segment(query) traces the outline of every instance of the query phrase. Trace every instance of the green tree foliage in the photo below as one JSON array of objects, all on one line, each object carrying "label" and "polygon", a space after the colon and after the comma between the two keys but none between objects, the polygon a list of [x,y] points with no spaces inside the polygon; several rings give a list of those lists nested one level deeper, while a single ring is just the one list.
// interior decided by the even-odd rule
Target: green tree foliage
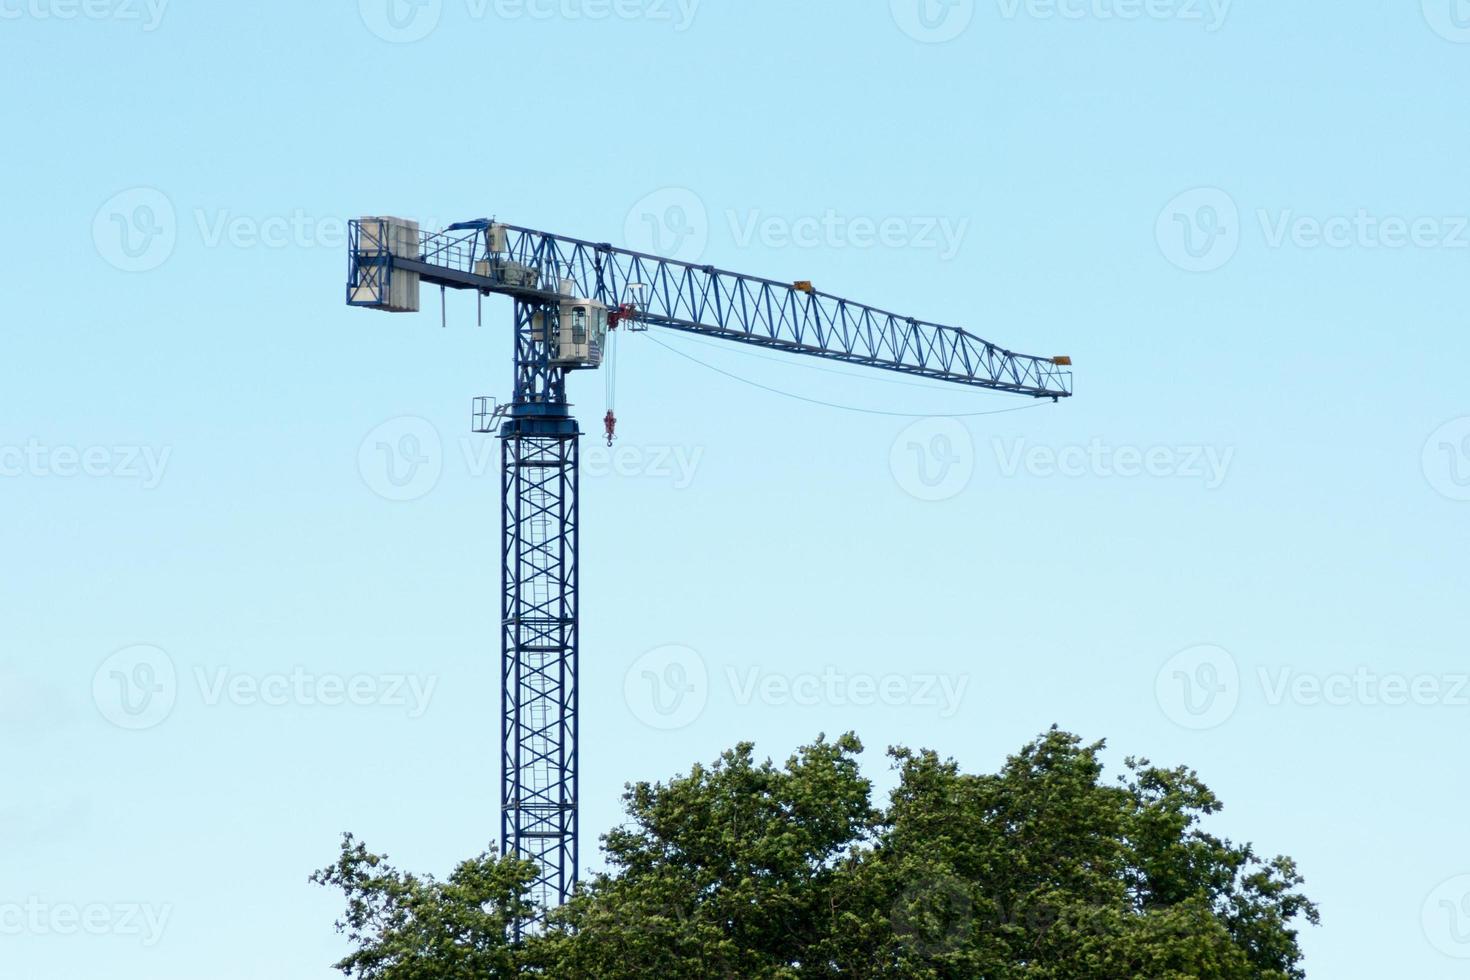
[{"label": "green tree foliage", "polygon": [[347,893],[349,913],[339,925],[357,950],[337,966],[361,980],[479,977],[630,978],[891,978],[989,980],[1295,980],[1302,976],[1295,924],[1319,920],[1290,859],[1259,860],[1251,849],[1210,835],[1200,823],[1222,805],[1192,770],[1160,768],[1130,757],[1120,778],[1106,782],[1097,745],[1053,729],[1025,747],[993,775],[968,775],[933,753],[890,750],[900,781],[885,810],[877,810],[856,762],[862,746],[852,734],[804,747],[781,766],[757,759],[748,743],[665,783],[632,785],[625,795],[626,823],[603,837],[608,866],[524,942],[509,941],[508,922],[526,912],[530,865],[485,855],[463,863],[444,884],[396,872],[348,836],[337,864],[313,878]]},{"label": "green tree foliage", "polygon": [[368,980],[473,980],[519,976],[521,950],[509,941],[512,923],[535,913],[526,896],[536,873],[535,864],[483,854],[459,864],[444,883],[391,869],[385,856],[372,854],[349,834],[344,836],[338,862],[311,875],[314,883],[342,890],[348,908],[336,925],[356,949],[335,966],[345,974]]}]

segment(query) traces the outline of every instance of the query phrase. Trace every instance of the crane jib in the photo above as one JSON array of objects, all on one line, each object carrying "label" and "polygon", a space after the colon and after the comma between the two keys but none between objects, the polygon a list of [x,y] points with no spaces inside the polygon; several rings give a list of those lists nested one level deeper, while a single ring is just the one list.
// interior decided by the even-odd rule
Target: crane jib
[{"label": "crane jib", "polygon": [[1041,398],[1071,397],[1070,358],[1026,355],[1003,349],[960,328],[905,317],[818,291],[805,281],[785,283],[489,221],[463,222],[443,232],[420,232],[414,224],[388,218],[353,221],[350,226],[349,304],[398,311],[418,310],[417,290],[421,284],[510,296],[520,301],[558,306],[570,297],[584,298],[606,309],[633,308],[640,323],[959,384]]}]

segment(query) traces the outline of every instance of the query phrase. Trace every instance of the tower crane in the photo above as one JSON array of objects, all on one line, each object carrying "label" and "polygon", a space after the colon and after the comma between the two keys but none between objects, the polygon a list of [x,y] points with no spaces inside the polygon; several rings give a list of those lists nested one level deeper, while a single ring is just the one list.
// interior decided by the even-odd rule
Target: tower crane
[{"label": "tower crane", "polygon": [[[808,281],[781,282],[482,219],[457,223],[441,231],[423,231],[414,220],[368,216],[349,223],[348,305],[391,312],[418,312],[424,285],[511,297],[514,308],[514,390],[509,405],[474,399],[473,431],[498,434],[502,447],[501,851],[533,861],[539,870],[530,894],[545,909],[564,903],[576,883],[578,870],[579,427],[566,398],[567,375],[602,366],[611,330],[656,327],[1040,399],[1071,397],[1071,359],[1017,354],[958,328],[901,316],[819,291]],[[616,422],[610,410],[605,422],[610,439]]]}]

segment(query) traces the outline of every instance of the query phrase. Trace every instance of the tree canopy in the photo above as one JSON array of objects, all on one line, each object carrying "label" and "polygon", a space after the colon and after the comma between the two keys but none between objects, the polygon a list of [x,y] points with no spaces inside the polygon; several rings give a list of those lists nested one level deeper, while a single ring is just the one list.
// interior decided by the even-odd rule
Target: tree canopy
[{"label": "tree canopy", "polygon": [[633,784],[624,795],[626,822],[602,837],[608,869],[586,881],[573,899],[519,939],[509,925],[538,912],[527,899],[535,866],[489,853],[462,862],[444,882],[395,870],[348,835],[336,863],[313,875],[314,882],[343,890],[348,910],[338,925],[354,949],[337,967],[356,980],[413,980],[534,976],[561,978],[891,978],[989,980],[1295,980],[1302,977],[1296,925],[1318,922],[1317,908],[1299,891],[1303,881],[1290,858],[1260,859],[1252,848],[1213,836],[1201,824],[1222,805],[1192,769],[1159,767],[1132,757],[1116,780],[1105,780],[1099,744],[1053,729],[1021,749],[996,774],[970,775],[932,752],[890,749],[899,784],[881,809],[856,761],[863,748],[854,734],[802,747],[782,765],[757,760],[749,742],[666,782]]}]

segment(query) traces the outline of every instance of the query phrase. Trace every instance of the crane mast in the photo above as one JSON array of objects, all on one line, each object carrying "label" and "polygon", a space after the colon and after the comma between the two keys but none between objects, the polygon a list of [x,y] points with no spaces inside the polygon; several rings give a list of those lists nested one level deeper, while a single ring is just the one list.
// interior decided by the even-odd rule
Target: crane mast
[{"label": "crane mast", "polygon": [[535,861],[539,870],[532,896],[544,909],[564,902],[575,884],[578,864],[578,679],[579,429],[565,398],[565,369],[549,363],[539,329],[553,309],[518,300],[515,304],[516,385],[510,414],[499,431],[502,448],[502,580],[501,839],[504,850]]},{"label": "crane mast", "polygon": [[543,910],[564,903],[578,877],[579,429],[566,398],[567,373],[601,366],[609,329],[655,326],[975,387],[1055,400],[1072,396],[1070,358],[1016,354],[958,328],[894,314],[818,291],[808,282],[783,283],[481,219],[426,233],[410,220],[376,216],[350,222],[347,304],[392,312],[417,312],[424,284],[512,297],[514,309],[514,389],[510,405],[496,407],[486,398],[475,399],[474,431],[498,434],[502,447],[501,851],[531,860],[539,869],[530,894]]}]

